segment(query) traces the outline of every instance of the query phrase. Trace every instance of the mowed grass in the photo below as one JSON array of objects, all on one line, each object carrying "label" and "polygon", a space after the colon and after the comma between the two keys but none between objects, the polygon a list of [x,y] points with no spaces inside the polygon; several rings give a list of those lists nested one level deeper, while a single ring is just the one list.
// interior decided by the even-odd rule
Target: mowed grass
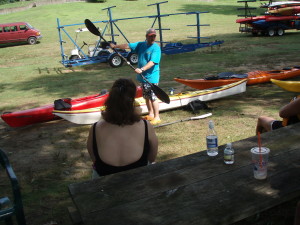
[{"label": "mowed grass", "polygon": [[[75,39],[75,30],[83,26],[83,21],[87,18],[93,21],[108,20],[107,11],[101,9],[116,5],[112,10],[113,18],[122,18],[139,17],[147,15],[156,15],[156,7],[147,5],[157,2],[151,0],[125,1],[109,0],[105,3],[79,3],[56,4],[33,8],[25,11],[0,16],[1,23],[20,21],[26,21],[41,31],[43,38],[38,45],[20,45],[0,46],[0,111],[17,111],[51,103],[56,99],[66,97],[76,98],[100,92],[101,89],[109,89],[114,80],[123,77],[135,79],[135,75],[129,67],[113,68],[104,63],[65,69],[60,62],[61,56],[57,26],[57,17],[62,25],[79,24],[75,26],[65,28],[71,36]],[[91,164],[85,146],[89,125],[76,125],[61,121],[19,129],[11,129],[1,121],[1,134],[0,147],[10,153],[10,159],[21,182],[26,216],[30,224],[38,225],[55,221],[59,224],[71,224],[65,209],[72,204],[67,191],[67,184],[89,179]],[[278,69],[289,66],[300,65],[299,44],[300,31],[288,31],[283,37],[255,37],[237,32],[239,25],[235,23],[238,12],[235,8],[243,6],[235,0],[193,1],[173,0],[161,5],[161,13],[208,12],[200,15],[200,23],[211,25],[201,27],[201,36],[211,38],[200,40],[204,42],[218,40],[226,41],[221,47],[205,48],[193,52],[173,55],[163,55],[161,63],[161,79],[160,86],[166,91],[172,87],[178,92],[191,89],[173,81],[173,77],[198,78],[228,71],[243,73],[255,70],[267,70]],[[196,121],[183,122],[155,129],[159,139],[158,162],[182,156],[206,149],[205,142],[208,120],[214,119],[220,145],[253,136],[255,132],[256,119],[260,115],[267,115],[278,118],[278,109],[287,102],[295,94],[286,92],[270,83],[248,87],[245,93],[208,102],[209,110],[201,110],[197,115],[212,112],[212,117]],[[186,26],[196,24],[195,15],[177,15],[162,18],[162,27],[171,29],[163,31],[163,41],[195,43],[194,39],[186,38],[190,36],[196,36],[195,27]],[[134,20],[118,21],[117,24],[129,41],[144,40],[145,30],[152,25],[154,19],[144,18]],[[191,112],[183,109],[179,109],[161,113],[163,122],[170,122],[194,116]],[[79,47],[85,41],[92,45],[98,38],[86,31],[77,38]],[[69,55],[73,45],[69,39],[63,35],[65,54]],[[126,42],[119,36],[115,38],[118,43]],[[29,133],[37,134],[34,138]],[[99,24],[100,28],[104,28],[103,24]]]}]

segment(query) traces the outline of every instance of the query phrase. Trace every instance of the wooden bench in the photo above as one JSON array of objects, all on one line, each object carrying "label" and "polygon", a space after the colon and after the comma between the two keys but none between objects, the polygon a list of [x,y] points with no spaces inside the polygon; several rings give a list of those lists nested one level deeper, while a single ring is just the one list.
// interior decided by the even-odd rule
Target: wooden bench
[{"label": "wooden bench", "polygon": [[257,137],[255,136],[232,143],[235,150],[235,165],[225,165],[223,161],[223,145],[219,149],[219,155],[215,157],[208,157],[205,151],[144,167],[103,177],[98,179],[69,185],[69,191],[81,219],[85,225],[104,224],[132,225],[139,224],[173,224],[197,224],[213,225],[220,224],[224,225],[233,223],[270,208],[300,196],[300,123],[261,135],[262,145],[271,149],[268,170],[268,178],[264,180],[256,180],[253,176],[250,148],[257,146]]}]

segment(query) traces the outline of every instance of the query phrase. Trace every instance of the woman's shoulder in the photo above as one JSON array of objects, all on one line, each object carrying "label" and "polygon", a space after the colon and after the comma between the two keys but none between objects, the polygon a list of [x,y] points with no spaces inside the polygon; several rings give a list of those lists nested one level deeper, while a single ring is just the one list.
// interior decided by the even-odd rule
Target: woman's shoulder
[{"label": "woman's shoulder", "polygon": [[[144,125],[144,120],[141,119],[142,120],[137,121],[130,125],[121,125],[121,126],[107,122],[104,120],[98,121],[96,125],[98,129],[99,126],[99,128],[112,127],[117,128],[124,127],[122,128],[131,127],[140,126]],[[145,120],[147,123],[147,124],[151,124],[149,123],[148,123],[149,122]]]},{"label": "woman's shoulder", "polygon": [[111,123],[109,123],[104,120],[101,120],[97,122],[93,125],[95,125],[97,129],[102,128],[109,125]]}]

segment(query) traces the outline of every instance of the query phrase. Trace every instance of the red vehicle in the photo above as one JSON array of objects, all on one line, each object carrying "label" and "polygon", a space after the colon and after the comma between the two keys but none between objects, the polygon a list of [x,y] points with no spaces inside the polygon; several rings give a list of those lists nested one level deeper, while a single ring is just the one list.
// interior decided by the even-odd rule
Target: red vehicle
[{"label": "red vehicle", "polygon": [[35,29],[34,27],[29,24],[25,22],[18,22],[14,23],[0,24],[0,44],[13,43],[23,42],[27,42],[32,45],[32,44],[36,44],[38,40],[39,40],[43,37],[42,36],[39,30]]}]

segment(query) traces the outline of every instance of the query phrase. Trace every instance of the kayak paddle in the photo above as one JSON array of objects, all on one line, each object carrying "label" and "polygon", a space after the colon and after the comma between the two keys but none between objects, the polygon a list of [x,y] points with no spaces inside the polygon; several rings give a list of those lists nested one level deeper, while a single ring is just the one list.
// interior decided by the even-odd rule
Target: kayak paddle
[{"label": "kayak paddle", "polygon": [[[168,95],[160,88],[156,85],[151,83],[145,78],[143,74],[139,74],[151,87],[151,88],[157,97],[162,101],[168,104],[170,103],[170,99]],[[100,37],[100,38],[104,40],[104,42],[108,43],[102,35],[101,33],[96,27],[89,19],[85,19],[85,24],[88,30],[93,34]],[[118,54],[127,64],[128,65],[134,70],[136,69],[126,58],[115,49],[113,47],[114,52]]]},{"label": "kayak paddle", "polygon": [[199,115],[201,116],[192,117],[180,120],[179,120],[172,122],[159,125],[155,126],[154,127],[154,128],[161,127],[173,124],[180,122],[182,122],[192,120],[196,120],[206,118],[212,115],[212,113],[206,113],[208,114]]}]

